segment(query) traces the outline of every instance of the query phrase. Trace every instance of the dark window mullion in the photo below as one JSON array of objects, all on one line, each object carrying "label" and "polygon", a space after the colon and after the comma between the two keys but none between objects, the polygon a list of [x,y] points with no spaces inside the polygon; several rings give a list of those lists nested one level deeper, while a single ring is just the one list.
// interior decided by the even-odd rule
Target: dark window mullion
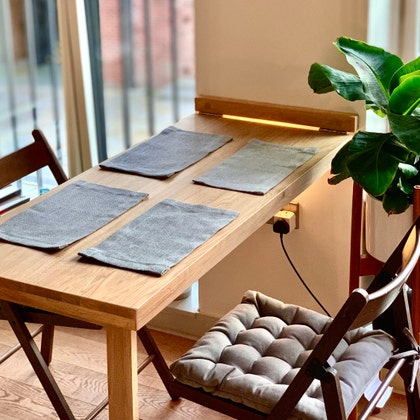
[{"label": "dark window mullion", "polygon": [[106,132],[106,128],[104,102],[104,90],[102,66],[102,55],[101,42],[99,4],[97,0],[85,0],[85,6],[88,36],[91,71],[92,87],[94,103],[94,108],[98,156],[99,163],[108,158]]},{"label": "dark window mullion", "polygon": [[179,101],[179,85],[178,62],[178,38],[177,19],[177,15],[176,0],[170,0],[170,25],[171,33],[170,31],[171,43],[171,60],[172,92],[172,96],[173,116],[175,121],[178,121],[180,118]]},{"label": "dark window mullion", "polygon": [[57,58],[56,57],[56,50],[58,46],[57,8],[55,0],[48,0],[47,3],[48,38],[48,61],[51,84],[51,95],[53,107],[52,111],[56,135],[56,151],[58,159],[62,162],[62,144],[60,128],[60,105],[59,94],[61,90],[60,75],[60,70]]},{"label": "dark window mullion", "polygon": [[132,8],[131,0],[120,0],[120,17],[121,39],[122,68],[123,72],[122,89],[122,102],[123,124],[125,148],[128,148],[131,144],[130,98],[129,95],[130,89],[133,85],[133,79],[132,38],[132,22],[131,18]]},{"label": "dark window mullion", "polygon": [[25,12],[26,39],[27,45],[28,57],[29,79],[30,95],[30,99],[32,111],[33,125],[34,127],[38,127],[37,112],[37,94],[36,83],[37,61],[36,53],[35,34],[33,6],[32,0],[25,0],[24,6]]},{"label": "dark window mullion", "polygon": [[146,98],[147,104],[148,126],[149,134],[151,135],[155,134],[155,125],[154,102],[154,81],[153,74],[152,51],[151,21],[150,4],[150,0],[143,0],[144,27],[145,51],[145,63],[146,85]]}]

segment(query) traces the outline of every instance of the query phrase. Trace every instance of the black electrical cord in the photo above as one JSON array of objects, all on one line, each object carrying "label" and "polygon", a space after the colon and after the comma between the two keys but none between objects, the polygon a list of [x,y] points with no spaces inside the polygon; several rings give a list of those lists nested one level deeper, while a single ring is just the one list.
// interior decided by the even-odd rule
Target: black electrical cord
[{"label": "black electrical cord", "polygon": [[301,282],[308,292],[317,303],[322,309],[325,313],[327,315],[331,317],[331,316],[327,310],[318,299],[305,282],[298,271],[290,258],[288,253],[285,247],[283,239],[283,233],[281,232],[276,232],[279,233],[280,238],[280,242],[284,253],[289,263],[298,277]]}]

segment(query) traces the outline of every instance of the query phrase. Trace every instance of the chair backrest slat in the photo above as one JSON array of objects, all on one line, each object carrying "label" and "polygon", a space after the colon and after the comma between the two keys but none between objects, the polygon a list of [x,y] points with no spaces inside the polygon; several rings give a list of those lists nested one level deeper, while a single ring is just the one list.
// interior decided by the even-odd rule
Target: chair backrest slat
[{"label": "chair backrest slat", "polygon": [[11,183],[20,179],[44,167],[49,167],[58,184],[65,182],[67,177],[51,148],[41,130],[34,130],[32,133],[35,141],[27,146],[20,149],[4,157],[0,158],[0,189]]},{"label": "chair backrest slat", "polygon": [[[355,328],[366,325],[372,322],[382,314],[394,301],[407,281],[419,258],[420,254],[420,218],[417,218],[412,227],[406,234],[399,244],[388,259],[381,270],[376,276],[367,290],[369,294],[367,303],[357,316],[351,328]],[[406,254],[409,250],[409,256]]]}]

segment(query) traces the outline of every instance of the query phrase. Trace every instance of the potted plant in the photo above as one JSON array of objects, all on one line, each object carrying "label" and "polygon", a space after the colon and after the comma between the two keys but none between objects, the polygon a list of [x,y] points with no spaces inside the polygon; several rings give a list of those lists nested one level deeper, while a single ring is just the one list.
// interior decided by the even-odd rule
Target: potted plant
[{"label": "potted plant", "polygon": [[355,74],[336,69],[326,65],[315,63],[310,68],[308,82],[313,91],[320,94],[334,91],[348,101],[363,100],[366,108],[387,119],[389,131],[384,134],[359,130],[348,143],[343,146],[332,160],[329,184],[337,184],[350,177],[370,195],[381,201],[384,210],[389,214],[403,213],[412,202],[414,185],[420,184],[419,162],[420,148],[420,93],[420,57],[406,64],[397,56],[377,47],[345,37],[340,37],[334,43],[337,49],[344,54],[348,62],[355,70]]}]

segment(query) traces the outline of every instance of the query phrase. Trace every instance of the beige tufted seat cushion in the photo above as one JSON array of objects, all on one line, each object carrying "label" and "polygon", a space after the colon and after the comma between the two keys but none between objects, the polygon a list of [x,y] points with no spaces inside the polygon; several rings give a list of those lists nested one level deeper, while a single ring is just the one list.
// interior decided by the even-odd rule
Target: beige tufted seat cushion
[{"label": "beige tufted seat cushion", "polygon": [[[280,398],[330,323],[331,318],[311,310],[282,302],[253,291],[247,291],[240,304],[226,315],[194,345],[192,349],[171,365],[171,372],[181,382],[256,409],[268,414]],[[339,372],[346,411],[348,414],[363,393],[366,384],[370,382],[392,354],[395,344],[393,339],[385,333],[362,328],[347,333],[334,352],[328,363]],[[293,418],[308,419],[326,419],[320,381],[314,380],[295,408]]]}]

